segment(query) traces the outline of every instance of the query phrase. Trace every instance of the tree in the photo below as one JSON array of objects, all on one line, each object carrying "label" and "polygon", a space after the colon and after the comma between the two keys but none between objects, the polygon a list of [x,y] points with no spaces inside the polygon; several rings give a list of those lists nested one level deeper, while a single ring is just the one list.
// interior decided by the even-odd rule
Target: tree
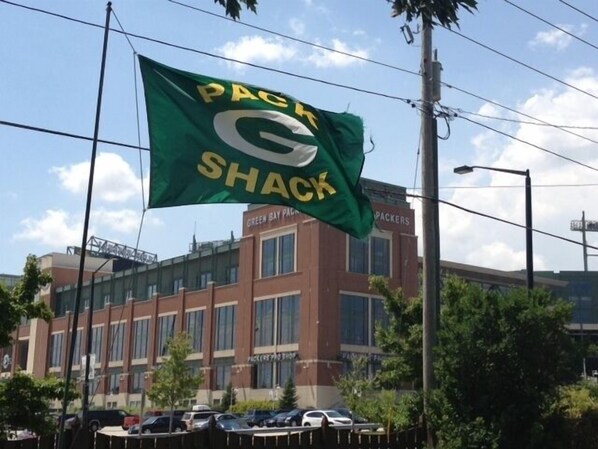
[{"label": "tree", "polygon": [[295,385],[293,381],[292,377],[289,376],[285,384],[282,396],[279,402],[279,408],[284,409],[292,409],[297,408],[297,403],[298,399]]},{"label": "tree", "polygon": [[[443,287],[443,306],[436,350],[435,374],[438,382],[436,420],[435,427],[441,440],[453,444],[445,447],[496,446],[504,449],[534,447],[541,435],[541,417],[557,394],[559,386],[575,381],[578,350],[565,325],[570,322],[572,307],[570,303],[552,298],[548,292],[535,289],[530,297],[526,289],[512,289],[506,292],[488,291],[459,279],[450,277]],[[471,441],[474,436],[480,437],[477,441]]]},{"label": "tree", "polygon": [[[392,13],[393,17],[404,13],[408,22],[421,17],[424,24],[431,26],[440,25],[450,28],[452,24],[458,26],[458,17],[459,7],[471,13],[477,9],[477,0],[385,0],[392,5]],[[240,19],[240,14],[243,3],[248,10],[256,13],[257,0],[213,0],[225,8],[226,14],[235,20]]]},{"label": "tree", "polygon": [[172,430],[173,410],[184,400],[195,394],[198,388],[204,382],[203,373],[196,375],[193,373],[191,368],[185,361],[192,351],[189,334],[184,333],[179,333],[174,338],[170,338],[167,343],[168,353],[164,361],[154,373],[153,383],[148,392],[148,398],[159,406],[170,410],[169,434]]},{"label": "tree", "polygon": [[9,346],[12,342],[12,334],[18,327],[23,316],[28,319],[40,318],[49,321],[52,317],[52,313],[48,305],[41,301],[36,301],[36,296],[42,288],[48,285],[52,280],[50,275],[41,271],[38,264],[37,259],[34,255],[29,255],[27,258],[22,279],[17,284],[10,292],[4,285],[0,284],[0,347],[4,347]]},{"label": "tree", "polygon": [[420,297],[407,299],[401,290],[390,290],[386,278],[379,276],[371,276],[370,281],[370,289],[384,296],[384,308],[389,319],[387,326],[376,326],[376,345],[390,356],[382,361],[382,369],[379,373],[376,380],[382,388],[392,388],[397,389],[409,382],[416,388],[422,387],[422,350],[423,346],[422,337],[422,301]]},{"label": "tree", "polygon": [[[4,431],[1,436],[6,436],[6,430],[28,429],[38,435],[50,434],[56,431],[56,417],[50,413],[50,402],[64,397],[64,381],[55,377],[47,377],[42,380],[21,372],[16,372],[13,376],[0,382],[0,425]],[[79,396],[72,385],[69,391],[69,401],[75,399]]]},{"label": "tree", "polygon": [[236,392],[232,385],[231,381],[229,382],[223,395],[221,401],[221,406],[223,411],[229,410],[232,406],[236,404]]}]

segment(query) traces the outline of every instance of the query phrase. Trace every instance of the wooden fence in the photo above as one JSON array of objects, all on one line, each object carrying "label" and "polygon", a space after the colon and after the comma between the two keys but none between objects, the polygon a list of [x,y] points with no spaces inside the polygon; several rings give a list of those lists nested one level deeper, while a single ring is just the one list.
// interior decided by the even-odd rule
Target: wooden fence
[{"label": "wooden fence", "polygon": [[[337,429],[333,427],[322,427],[304,430],[288,431],[281,427],[281,433],[265,435],[229,432],[216,428],[186,433],[174,434],[170,436],[125,436],[117,436],[80,431],[73,434],[69,431],[65,432],[65,447],[69,449],[423,449],[425,442],[425,430],[420,427],[394,433],[357,432],[350,429]],[[0,441],[0,449],[56,449],[57,437],[53,435],[31,439],[8,441]]]}]

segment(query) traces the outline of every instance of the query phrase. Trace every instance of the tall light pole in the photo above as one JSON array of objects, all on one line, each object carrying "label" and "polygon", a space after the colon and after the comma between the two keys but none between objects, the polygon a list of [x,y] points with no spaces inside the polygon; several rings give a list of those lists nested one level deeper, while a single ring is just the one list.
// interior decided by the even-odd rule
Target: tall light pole
[{"label": "tall light pole", "polygon": [[84,381],[84,389],[82,403],[83,413],[82,428],[87,428],[89,407],[89,392],[90,388],[89,383],[89,378],[91,361],[90,360],[92,345],[92,325],[94,301],[95,276],[107,263],[114,260],[114,258],[109,258],[102,263],[92,274],[91,280],[90,297],[87,318],[86,354]]},{"label": "tall light pole", "polygon": [[526,200],[525,204],[526,218],[526,272],[527,278],[526,285],[529,293],[534,287],[533,253],[533,238],[532,215],[531,179],[530,176],[529,169],[524,171],[484,166],[469,166],[466,165],[454,168],[454,173],[461,174],[472,173],[475,168],[517,175],[525,177],[525,186]]}]

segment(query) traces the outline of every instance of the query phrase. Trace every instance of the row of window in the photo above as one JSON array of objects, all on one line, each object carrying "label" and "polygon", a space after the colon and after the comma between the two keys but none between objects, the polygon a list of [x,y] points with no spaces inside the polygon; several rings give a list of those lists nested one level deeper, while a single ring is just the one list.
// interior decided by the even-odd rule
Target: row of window
[{"label": "row of window", "polygon": [[[258,300],[254,304],[255,328],[254,347],[260,347],[293,344],[299,343],[299,332],[300,296],[296,294]],[[387,326],[388,320],[382,299],[351,294],[340,294],[340,336],[341,344],[365,346],[376,346],[375,331],[377,326]],[[215,308],[215,338],[214,347],[215,351],[233,350],[235,346],[236,305],[232,304]],[[147,359],[150,336],[150,318],[134,319],[131,346],[133,359]],[[184,329],[189,334],[193,352],[202,353],[205,309],[189,311],[185,315]],[[156,349],[156,357],[167,355],[167,341],[174,335],[176,327],[176,314],[171,314],[158,317]],[[110,346],[108,350],[109,361],[122,361],[124,356],[125,336],[125,322],[110,324]],[[59,367],[63,358],[64,343],[64,333],[53,333],[50,342],[50,367]],[[94,327],[92,331],[92,351],[96,356],[96,362],[101,363],[103,327]],[[75,342],[74,364],[78,365],[83,353],[82,342],[82,330],[78,330]],[[264,373],[257,378],[268,378]]]}]

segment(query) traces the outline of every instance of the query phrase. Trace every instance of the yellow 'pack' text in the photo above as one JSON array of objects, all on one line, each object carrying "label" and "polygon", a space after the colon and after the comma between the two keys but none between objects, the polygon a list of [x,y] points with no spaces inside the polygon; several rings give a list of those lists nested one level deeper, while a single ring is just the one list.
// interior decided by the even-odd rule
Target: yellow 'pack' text
[{"label": "yellow 'pack' text", "polygon": [[286,181],[280,173],[268,171],[254,167],[242,167],[239,163],[226,161],[224,157],[214,152],[206,151],[201,155],[201,162],[196,166],[199,174],[209,179],[218,180],[223,178],[226,186],[233,189],[243,188],[246,192],[264,195],[277,195],[288,200],[292,198],[302,202],[309,202],[313,200],[321,201],[336,194],[337,190],[326,180],[328,172],[322,172],[315,177],[303,178],[295,175]]},{"label": "yellow 'pack' text", "polygon": [[[293,109],[294,114],[300,117],[305,117],[313,128],[318,129],[317,118],[315,114],[304,107],[301,103],[297,102],[290,105],[287,99],[262,90],[252,91],[249,87],[239,84],[231,83],[231,91],[230,102],[234,103],[248,101],[261,101],[281,109]],[[199,94],[205,103],[211,103],[217,100],[227,100],[224,96],[226,90],[224,85],[216,83],[210,83],[206,85],[198,85],[197,88]]]}]

